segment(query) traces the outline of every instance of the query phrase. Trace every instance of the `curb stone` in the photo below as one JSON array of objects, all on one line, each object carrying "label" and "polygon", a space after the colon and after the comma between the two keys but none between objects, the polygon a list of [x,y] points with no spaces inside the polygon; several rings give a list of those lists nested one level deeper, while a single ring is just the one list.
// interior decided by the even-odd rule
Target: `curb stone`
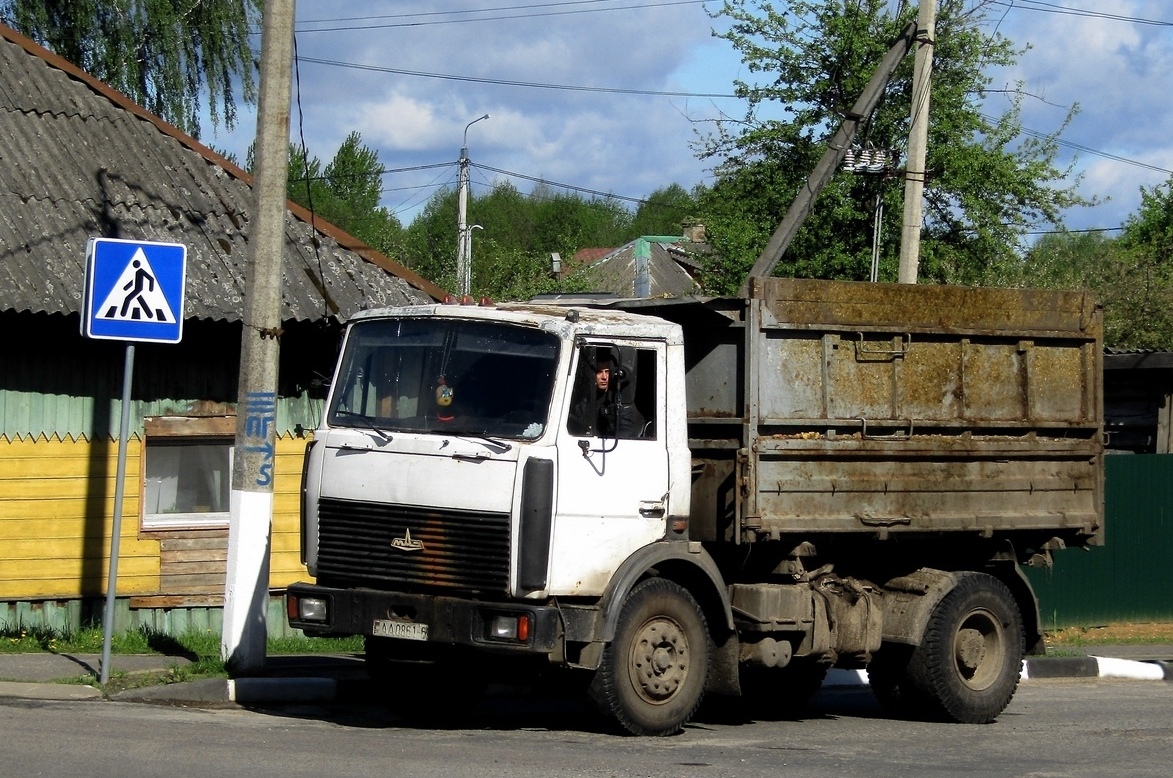
[{"label": "curb stone", "polygon": [[[1130,660],[1111,657],[1075,657],[1028,658],[1023,661],[1021,681],[1066,678],[1110,678],[1155,681],[1173,681],[1173,662],[1158,660]],[[823,687],[869,686],[866,670],[846,670],[837,668],[829,671]]]}]

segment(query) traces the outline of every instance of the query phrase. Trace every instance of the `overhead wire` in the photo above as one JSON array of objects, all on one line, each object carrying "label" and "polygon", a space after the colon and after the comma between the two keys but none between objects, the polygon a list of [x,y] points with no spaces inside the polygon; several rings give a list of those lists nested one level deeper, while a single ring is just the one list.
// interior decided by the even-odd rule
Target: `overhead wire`
[{"label": "overhead wire", "polygon": [[730,93],[695,93],[691,92],[573,85],[478,77],[420,71],[310,57],[301,57],[301,62],[359,70],[434,79],[493,85],[568,91],[633,95],[717,99],[734,99],[738,96]]},{"label": "overhead wire", "polygon": [[[297,27],[298,31],[307,33],[330,32],[377,29],[412,28],[451,24],[514,20],[627,10],[642,10],[653,8],[689,5],[701,5],[707,0],[662,0],[661,2],[639,3],[603,8],[594,8],[515,14],[503,13],[493,16],[457,19],[441,19],[395,22],[380,24],[349,25],[317,28]],[[493,9],[474,10],[395,15],[388,18],[399,18],[418,15],[438,15],[442,13],[482,13]],[[529,9],[559,5],[568,5],[572,3],[552,3],[533,6],[507,7],[501,10]]]},{"label": "overhead wire", "polygon": [[322,19],[313,19],[301,20],[306,23],[328,23],[346,21],[360,21],[419,17],[446,16],[475,13],[493,13],[509,11],[568,6],[589,5],[618,2],[620,0],[561,0],[554,2],[546,2],[522,5],[502,6],[486,8],[445,10],[441,11],[425,11],[349,17],[337,17]]},{"label": "overhead wire", "polygon": [[[503,86],[595,93],[716,99],[737,98],[732,94],[619,88],[558,84],[463,76],[344,62],[311,57],[300,57],[300,62],[425,78]],[[329,23],[335,21],[368,21],[374,19],[406,19],[415,20],[387,25],[365,25],[330,29],[370,29],[386,26],[422,26],[463,21],[489,21],[518,18],[514,16],[484,16],[473,19],[434,18],[470,14],[497,14],[521,10],[532,11],[536,9],[596,5],[613,0],[567,0],[559,2],[504,6],[494,8],[405,13],[376,16],[310,20],[306,24]],[[1173,26],[1173,22],[1095,11],[1038,0],[987,0],[991,5],[1005,6],[1007,11],[1022,10],[1161,26]],[[644,200],[557,182],[485,166],[476,166],[499,174],[588,194],[639,203]],[[678,0],[662,3],[585,8],[525,14],[525,18],[605,11],[630,10],[649,7],[702,4],[703,0]],[[1169,174],[1173,172],[1160,167],[1071,142],[1058,139],[1060,145],[1122,163]],[[384,168],[381,174],[453,165],[453,162],[396,169]],[[1039,137],[1050,136],[1027,128],[1020,128],[1024,134]],[[323,32],[329,29],[322,28],[303,32]],[[435,186],[434,182],[424,185],[420,190]]]},{"label": "overhead wire", "polygon": [[322,263],[320,247],[321,241],[317,239],[316,215],[313,202],[312,190],[309,173],[309,156],[304,135],[304,115],[301,99],[300,69],[298,65],[297,46],[297,37],[295,32],[292,37],[293,47],[294,70],[296,103],[298,112],[298,128],[301,146],[302,160],[305,173],[305,191],[307,206],[310,216],[310,224],[312,240],[319,278],[324,284],[320,287],[323,307],[322,320],[327,320],[329,315],[329,301],[324,291],[325,276]]},{"label": "overhead wire", "polygon": [[1133,24],[1164,27],[1173,26],[1173,21],[1151,19],[1129,15],[1097,11],[1036,0],[986,0],[990,5],[1003,6],[1008,10],[1023,10],[1050,13],[1059,15],[1127,22]]}]

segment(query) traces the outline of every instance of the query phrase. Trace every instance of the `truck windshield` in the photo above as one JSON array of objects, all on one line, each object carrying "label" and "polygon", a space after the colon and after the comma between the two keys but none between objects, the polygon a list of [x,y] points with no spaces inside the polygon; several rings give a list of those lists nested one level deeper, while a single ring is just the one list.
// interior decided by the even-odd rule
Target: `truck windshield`
[{"label": "truck windshield", "polygon": [[443,320],[427,318],[406,318],[363,321],[352,326],[328,415],[330,425],[371,428],[384,432],[420,432],[525,439],[538,438],[546,428],[559,346],[557,336],[534,329],[488,322]]}]

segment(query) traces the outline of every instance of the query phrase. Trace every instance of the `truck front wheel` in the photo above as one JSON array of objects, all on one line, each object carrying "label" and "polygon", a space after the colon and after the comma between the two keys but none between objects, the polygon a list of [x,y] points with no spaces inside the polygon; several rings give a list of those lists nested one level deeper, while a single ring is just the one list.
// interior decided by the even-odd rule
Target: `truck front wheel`
[{"label": "truck front wheel", "polygon": [[1011,701],[1019,681],[1025,641],[1021,613],[1009,589],[999,580],[987,574],[971,573],[960,577],[956,586],[934,609],[921,642],[912,653],[907,668],[907,680],[928,702],[927,711],[961,723],[988,723],[998,716]]},{"label": "truck front wheel", "polygon": [[622,606],[614,640],[604,649],[600,665],[590,687],[590,696],[602,713],[631,734],[660,736],[678,733],[699,707],[706,684],[712,650],[705,617],[695,600],[684,588],[669,580],[652,577],[633,588]]}]

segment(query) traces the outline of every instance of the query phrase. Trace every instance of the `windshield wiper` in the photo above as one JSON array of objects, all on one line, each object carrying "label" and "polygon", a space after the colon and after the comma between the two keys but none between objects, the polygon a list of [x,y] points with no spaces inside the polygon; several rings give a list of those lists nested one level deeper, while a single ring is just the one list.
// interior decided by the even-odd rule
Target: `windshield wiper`
[{"label": "windshield wiper", "polygon": [[[365,426],[382,437],[386,442],[390,442],[393,438],[390,432],[381,428],[375,423],[375,419],[368,415],[346,410],[336,410],[333,415],[337,418],[341,417],[356,421],[363,422]],[[346,425],[354,427],[356,425]]]},{"label": "windshield wiper", "polygon": [[494,453],[501,454],[505,453],[511,450],[512,446],[511,444],[489,437],[481,435],[465,434],[454,434],[454,437],[465,439],[474,440],[480,443]]}]

